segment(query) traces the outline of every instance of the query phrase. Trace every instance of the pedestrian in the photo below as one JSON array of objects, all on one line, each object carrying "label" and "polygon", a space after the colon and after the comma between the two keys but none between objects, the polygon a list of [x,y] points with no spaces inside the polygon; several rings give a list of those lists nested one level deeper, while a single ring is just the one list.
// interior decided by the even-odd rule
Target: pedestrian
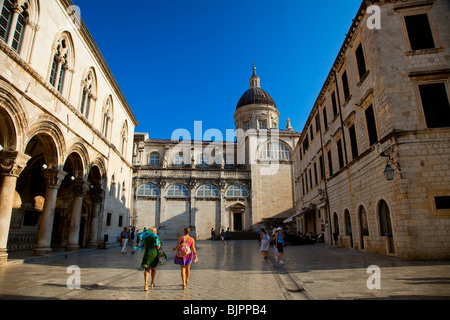
[{"label": "pedestrian", "polygon": [[154,281],[156,276],[156,268],[159,262],[159,251],[161,247],[161,243],[159,238],[157,235],[157,228],[150,228],[150,230],[146,232],[141,234],[141,239],[144,245],[144,254],[142,262],[141,267],[145,268],[144,273],[144,290],[148,292],[148,281],[149,275],[151,272],[151,283],[150,285],[152,289],[155,285]]},{"label": "pedestrian", "polygon": [[120,241],[122,245],[122,249],[121,250],[122,254],[126,254],[127,252],[127,247],[129,238],[129,234],[127,228],[128,227],[124,227],[124,228],[120,235]]},{"label": "pedestrian", "polygon": [[179,238],[177,245],[173,250],[176,251],[176,255],[174,261],[175,264],[180,265],[181,269],[182,287],[184,290],[189,283],[190,269],[192,262],[197,262],[198,260],[195,245],[195,240],[190,235],[190,230],[187,226],[184,230],[184,235]]},{"label": "pedestrian", "polygon": [[230,243],[231,239],[231,233],[229,229],[229,228],[228,226],[226,233],[226,239],[227,243]]},{"label": "pedestrian", "polygon": [[268,257],[268,251],[270,244],[271,237],[270,236],[268,233],[266,233],[265,229],[261,228],[260,231],[260,240],[261,244],[260,251],[264,253],[263,254],[264,259],[267,259]]},{"label": "pedestrian", "polygon": [[223,228],[220,235],[221,235],[221,239],[223,246],[225,244],[224,240],[225,242],[225,232]]},{"label": "pedestrian", "polygon": [[136,227],[133,227],[130,232],[129,237],[129,244],[131,247],[131,253],[134,254],[135,252],[135,248],[137,240],[137,234]]},{"label": "pedestrian", "polygon": [[279,263],[280,264],[284,264],[284,261],[282,260],[281,259],[284,252],[284,234],[282,228],[278,227],[280,228],[277,228],[277,232],[275,242],[276,240],[276,246],[278,253],[277,259]]},{"label": "pedestrian", "polygon": [[216,237],[214,228],[212,228],[211,231],[211,240],[215,240],[215,236]]}]

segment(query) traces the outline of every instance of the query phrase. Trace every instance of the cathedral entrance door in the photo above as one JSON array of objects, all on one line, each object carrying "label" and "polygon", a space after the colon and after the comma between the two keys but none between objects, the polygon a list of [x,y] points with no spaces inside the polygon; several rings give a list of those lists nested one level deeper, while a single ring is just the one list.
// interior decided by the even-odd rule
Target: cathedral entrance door
[{"label": "cathedral entrance door", "polygon": [[234,227],[234,231],[242,231],[242,213],[233,213]]}]

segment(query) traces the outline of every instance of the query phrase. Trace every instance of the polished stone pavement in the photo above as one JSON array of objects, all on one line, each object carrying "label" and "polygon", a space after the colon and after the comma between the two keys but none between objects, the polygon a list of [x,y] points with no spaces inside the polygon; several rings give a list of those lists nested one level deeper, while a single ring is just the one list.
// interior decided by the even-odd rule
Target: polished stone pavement
[{"label": "polished stone pavement", "polygon": [[[450,261],[405,261],[397,258],[321,244],[285,247],[284,265],[277,264],[270,249],[270,260],[264,260],[259,250],[259,243],[255,240],[240,241],[236,240],[224,245],[219,241],[198,241],[197,247],[199,262],[192,265],[190,283],[186,289],[182,290],[179,266],[173,264],[174,252],[170,249],[175,245],[175,241],[163,241],[163,247],[168,256],[167,265],[158,267],[156,278],[156,287],[147,292],[143,291],[143,270],[140,266],[143,252],[121,254],[119,246],[103,250],[84,250],[74,253],[57,253],[45,258],[11,256],[8,263],[0,265],[0,300],[194,300],[329,300],[351,300],[368,299],[409,300],[450,299]],[[80,289],[71,289],[73,273],[68,269],[72,265],[80,268]],[[367,272],[369,266],[378,266],[377,281],[370,280],[371,284],[379,284],[378,288],[370,289],[367,283],[372,274]]]}]

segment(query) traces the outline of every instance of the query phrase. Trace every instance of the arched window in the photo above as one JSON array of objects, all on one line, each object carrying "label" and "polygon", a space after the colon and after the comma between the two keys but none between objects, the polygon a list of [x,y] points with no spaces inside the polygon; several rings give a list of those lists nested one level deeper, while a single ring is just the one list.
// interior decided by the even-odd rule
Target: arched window
[{"label": "arched window", "polygon": [[81,95],[80,112],[87,120],[89,115],[91,107],[93,106],[93,103],[96,99],[96,78],[94,70],[90,69],[87,73],[82,83],[82,91]]},{"label": "arched window", "polygon": [[113,107],[113,103],[111,95],[110,94],[107,98],[102,110],[103,114],[102,125],[102,133],[104,137],[108,139],[110,135],[109,134],[111,126],[112,128]]},{"label": "arched window", "polygon": [[389,207],[385,200],[381,200],[379,204],[378,213],[379,217],[380,229],[380,235],[383,236],[387,237],[388,241],[388,249],[389,253],[393,253],[395,252],[395,248],[393,238],[393,232],[391,220]]},{"label": "arched window", "polygon": [[176,167],[183,167],[184,165],[184,157],[182,152],[179,152],[175,154],[174,159],[173,165]]},{"label": "arched window", "polygon": [[62,94],[64,89],[64,85],[66,80],[67,71],[72,68],[73,62],[73,50],[72,43],[70,37],[67,33],[63,33],[58,40],[54,46],[53,51],[50,74],[49,79],[50,84],[59,92]]},{"label": "arched window", "polygon": [[169,197],[175,197],[188,198],[190,195],[189,191],[186,187],[186,186],[179,184],[175,184],[177,185],[172,185],[168,188],[167,195]]},{"label": "arched window", "polygon": [[203,198],[210,197],[219,197],[219,192],[215,186],[207,184],[200,186],[198,190],[197,191],[197,197],[205,197]]},{"label": "arched window", "polygon": [[127,121],[125,121],[122,127],[122,128],[120,136],[121,137],[120,146],[121,153],[124,157],[125,155],[127,150],[128,132],[128,128]]},{"label": "arched window", "polygon": [[144,184],[139,187],[137,195],[139,196],[137,197],[159,197],[160,195],[159,189],[153,184],[147,183],[149,184]]},{"label": "arched window", "polygon": [[290,152],[287,146],[282,143],[278,142],[269,142],[264,145],[260,151],[260,159],[263,160],[291,160],[291,157]]},{"label": "arched window", "polygon": [[248,192],[243,186],[239,185],[234,185],[229,187],[226,193],[226,197],[231,198],[245,198],[249,196]]},{"label": "arched window", "polygon": [[159,167],[160,165],[160,157],[159,153],[155,152],[154,152],[150,154],[149,163],[149,165],[155,167]]}]

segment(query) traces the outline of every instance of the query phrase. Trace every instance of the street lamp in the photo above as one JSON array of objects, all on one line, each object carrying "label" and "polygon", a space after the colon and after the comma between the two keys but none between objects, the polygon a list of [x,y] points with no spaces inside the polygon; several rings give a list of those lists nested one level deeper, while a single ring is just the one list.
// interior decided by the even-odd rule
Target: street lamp
[{"label": "street lamp", "polygon": [[384,173],[385,176],[388,181],[392,181],[394,178],[394,170],[389,164],[389,162],[386,166]]}]

